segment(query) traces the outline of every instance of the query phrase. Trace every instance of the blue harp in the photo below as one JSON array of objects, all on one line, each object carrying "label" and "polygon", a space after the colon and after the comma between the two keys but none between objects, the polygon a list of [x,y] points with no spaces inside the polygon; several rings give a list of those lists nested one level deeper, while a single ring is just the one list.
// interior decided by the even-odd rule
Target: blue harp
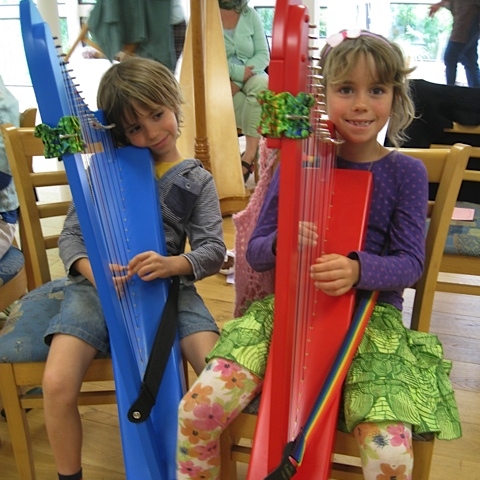
[{"label": "blue harp", "polygon": [[[65,119],[79,124],[80,133],[77,139],[84,147],[81,152],[62,154],[73,198],[109,332],[115,381],[121,438],[127,480],[174,480],[176,467],[175,457],[178,405],[184,391],[183,369],[179,346],[178,335],[174,334],[173,345],[165,355],[165,367],[157,396],[145,387],[144,378],[154,342],[168,298],[169,290],[175,287],[170,278],[145,282],[135,276],[125,285],[123,294],[118,294],[113,282],[111,265],[125,265],[138,253],[151,250],[167,256],[159,199],[158,187],[149,150],[132,147],[116,148],[101,111],[91,112],[82,100],[65,64],[59,55],[49,28],[31,0],[20,0],[20,14],[22,33],[27,60],[42,120],[46,126],[58,131]],[[139,398],[147,399],[148,408],[137,408]],[[58,142],[73,140],[59,134]]]}]

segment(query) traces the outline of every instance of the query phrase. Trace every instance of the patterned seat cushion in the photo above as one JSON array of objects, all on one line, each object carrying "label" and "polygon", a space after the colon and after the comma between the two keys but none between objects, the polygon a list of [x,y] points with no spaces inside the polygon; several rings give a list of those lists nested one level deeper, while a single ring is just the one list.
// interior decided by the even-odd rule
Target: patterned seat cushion
[{"label": "patterned seat cushion", "polygon": [[18,274],[24,264],[24,257],[21,251],[17,248],[12,246],[5,254],[0,260],[0,286],[6,283]]},{"label": "patterned seat cushion", "polygon": [[[71,282],[66,276],[45,284],[29,292],[13,305],[3,328],[0,332],[0,362],[7,363],[15,363],[45,361],[47,357],[49,347],[44,343],[44,335],[52,318],[60,312],[65,288]],[[99,352],[96,358],[106,358],[106,354]]]},{"label": "patterned seat cushion", "polygon": [[69,280],[65,277],[48,283],[30,292],[14,304],[3,328],[0,332],[0,362],[6,362],[13,363],[20,362],[45,361],[49,347],[44,343],[43,337],[51,318],[59,312],[63,295],[63,289]]},{"label": "patterned seat cushion", "polygon": [[459,221],[455,220],[451,222],[445,248],[445,253],[447,254],[480,257],[480,205],[475,203],[461,202],[457,202],[457,207],[466,208],[471,208],[475,210],[474,219],[473,221]]}]

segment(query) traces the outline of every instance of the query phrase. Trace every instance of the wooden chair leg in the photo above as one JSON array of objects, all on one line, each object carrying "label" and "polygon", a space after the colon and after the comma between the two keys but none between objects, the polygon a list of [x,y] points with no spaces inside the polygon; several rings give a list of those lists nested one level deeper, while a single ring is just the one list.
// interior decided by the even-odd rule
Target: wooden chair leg
[{"label": "wooden chair leg", "polygon": [[18,471],[21,480],[36,480],[34,466],[33,455],[33,451],[29,435],[29,428],[25,410],[21,407],[19,396],[20,392],[16,384],[12,365],[7,363],[0,363],[0,391],[8,421],[7,422]]},{"label": "wooden chair leg", "polygon": [[237,466],[236,461],[233,460],[231,455],[232,445],[232,439],[229,428],[226,428],[222,433],[220,439],[221,465],[220,480],[237,480]]},{"label": "wooden chair leg", "polygon": [[413,440],[414,464],[412,478],[414,480],[429,480],[434,446],[435,442],[434,438],[427,441]]}]

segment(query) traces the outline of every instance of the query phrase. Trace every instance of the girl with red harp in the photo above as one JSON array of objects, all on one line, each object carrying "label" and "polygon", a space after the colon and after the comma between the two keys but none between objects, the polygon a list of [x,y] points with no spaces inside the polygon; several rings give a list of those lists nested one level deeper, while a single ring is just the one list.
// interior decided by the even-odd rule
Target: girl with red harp
[{"label": "girl with red harp", "polygon": [[[401,314],[403,289],[414,284],[423,270],[427,187],[426,171],[421,162],[386,148],[377,142],[377,135],[388,122],[388,136],[397,146],[402,141],[402,132],[413,118],[413,106],[408,94],[408,69],[400,48],[383,37],[366,31],[344,31],[330,38],[322,51],[323,81],[326,88],[326,111],[341,141],[334,153],[333,191],[324,202],[300,176],[315,167],[318,157],[298,140],[281,138],[281,164],[275,175],[246,255],[253,268],[276,268],[275,309],[273,322],[273,297],[252,304],[243,317],[232,321],[209,356],[210,362],[181,404],[179,414],[178,478],[191,478],[196,474],[218,478],[217,436],[258,390],[263,377],[257,373],[260,356],[269,351],[252,459],[248,479],[268,478],[280,462],[284,445],[300,436],[320,388],[325,379],[351,319],[349,312],[361,290],[381,292],[347,376],[342,405],[341,427],[354,432],[363,452],[364,477],[370,479],[411,476],[413,457],[411,446],[412,432],[434,432],[439,438],[452,439],[461,435],[458,413],[448,377],[449,365],[443,358],[437,337],[404,328]],[[301,457],[291,457],[297,478],[328,478],[332,442],[337,423],[338,402],[331,402],[330,407],[313,427]],[[358,197],[351,193],[365,175],[373,178],[373,191],[364,247],[362,233],[353,248],[341,237],[349,237]],[[284,19],[282,42],[288,35],[293,13],[305,23],[305,9],[296,4]],[[299,242],[299,226],[312,225],[310,241]],[[346,184],[347,215],[339,208],[341,183]],[[311,197],[332,214],[325,219],[309,204]],[[303,200],[302,213],[285,214]],[[256,346],[252,348],[245,339],[248,328]],[[270,78],[287,78],[288,67]],[[194,441],[188,435],[187,424],[197,432]],[[271,68],[275,68],[275,29]],[[271,348],[269,331],[275,324]],[[338,310],[341,302],[349,303],[345,309]],[[327,228],[320,228],[320,220],[325,221]],[[343,172],[354,175],[341,178]],[[339,399],[339,389],[332,395]],[[292,88],[292,96],[300,91]],[[259,332],[265,334],[263,344]]]}]

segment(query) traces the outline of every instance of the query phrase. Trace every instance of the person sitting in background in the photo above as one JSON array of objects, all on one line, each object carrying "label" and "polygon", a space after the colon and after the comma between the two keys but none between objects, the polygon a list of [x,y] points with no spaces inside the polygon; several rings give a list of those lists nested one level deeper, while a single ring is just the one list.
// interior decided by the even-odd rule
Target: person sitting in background
[{"label": "person sitting in background", "polygon": [[261,112],[261,107],[257,100],[257,94],[268,88],[268,76],[265,71],[270,61],[269,50],[264,29],[261,20],[255,10],[248,6],[248,0],[219,0],[220,12],[222,22],[227,59],[232,92],[236,123],[246,138],[246,148],[241,158],[245,183],[252,172],[260,138],[257,128],[259,124]]},{"label": "person sitting in background", "polygon": [[[19,204],[14,185],[2,137],[0,135],[0,260],[11,246],[15,235]],[[0,124],[7,123],[13,124],[19,127],[19,108],[18,101],[5,86],[2,78],[0,75]]]}]

